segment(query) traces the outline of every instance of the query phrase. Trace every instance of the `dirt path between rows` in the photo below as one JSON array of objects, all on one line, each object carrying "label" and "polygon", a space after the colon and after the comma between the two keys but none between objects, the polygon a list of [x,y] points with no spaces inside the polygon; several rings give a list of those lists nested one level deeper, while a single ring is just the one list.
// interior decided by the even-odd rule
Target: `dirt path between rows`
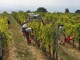
[{"label": "dirt path between rows", "polygon": [[28,47],[33,54],[34,55],[36,56],[36,60],[47,60],[45,56],[44,57],[44,53],[43,55],[42,52],[37,48],[32,46],[28,46]]}]

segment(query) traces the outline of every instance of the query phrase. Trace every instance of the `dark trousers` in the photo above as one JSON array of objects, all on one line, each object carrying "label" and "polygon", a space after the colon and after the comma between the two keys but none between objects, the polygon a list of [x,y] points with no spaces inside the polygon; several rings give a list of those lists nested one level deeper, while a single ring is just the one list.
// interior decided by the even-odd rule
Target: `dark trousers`
[{"label": "dark trousers", "polygon": [[31,40],[29,39],[30,37],[30,33],[28,32],[26,32],[26,37],[28,45],[29,44],[31,44]]},{"label": "dark trousers", "polygon": [[29,40],[29,32],[26,32],[26,39]]}]

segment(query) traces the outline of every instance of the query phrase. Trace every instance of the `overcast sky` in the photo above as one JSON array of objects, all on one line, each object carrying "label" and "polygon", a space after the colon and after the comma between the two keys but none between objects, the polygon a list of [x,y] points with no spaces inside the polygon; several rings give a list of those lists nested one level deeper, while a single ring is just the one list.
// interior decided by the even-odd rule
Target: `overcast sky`
[{"label": "overcast sky", "polygon": [[34,11],[39,7],[44,7],[50,12],[55,12],[53,11],[58,12],[56,11],[60,12],[64,12],[65,10],[65,8],[69,8],[70,11],[73,12],[78,9],[80,9],[80,0],[0,0],[0,12],[4,11],[8,11],[8,12],[16,10],[15,11],[25,10],[23,11],[29,10]]}]

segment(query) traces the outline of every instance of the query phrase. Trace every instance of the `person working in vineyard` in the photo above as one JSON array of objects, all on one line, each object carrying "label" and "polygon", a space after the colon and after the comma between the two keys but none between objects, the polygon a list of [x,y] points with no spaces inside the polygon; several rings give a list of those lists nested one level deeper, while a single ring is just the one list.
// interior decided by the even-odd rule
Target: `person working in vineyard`
[{"label": "person working in vineyard", "polygon": [[9,20],[7,20],[8,26],[8,30],[10,28],[10,24],[11,24]]},{"label": "person working in vineyard", "polygon": [[27,22],[23,24],[22,26],[22,30],[24,37],[26,34]]},{"label": "person working in vineyard", "polygon": [[31,34],[33,31],[33,29],[31,28],[26,28],[26,35],[27,43],[30,44],[31,44],[31,40],[30,37],[31,39]]}]

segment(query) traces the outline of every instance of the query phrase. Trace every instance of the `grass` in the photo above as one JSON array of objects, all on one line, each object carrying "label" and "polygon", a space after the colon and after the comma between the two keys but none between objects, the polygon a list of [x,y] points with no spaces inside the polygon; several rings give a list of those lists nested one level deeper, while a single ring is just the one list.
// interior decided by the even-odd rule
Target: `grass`
[{"label": "grass", "polygon": [[64,60],[79,60],[77,57],[70,54],[68,50],[67,52],[67,49],[65,47],[59,46],[59,53],[60,57]]}]

